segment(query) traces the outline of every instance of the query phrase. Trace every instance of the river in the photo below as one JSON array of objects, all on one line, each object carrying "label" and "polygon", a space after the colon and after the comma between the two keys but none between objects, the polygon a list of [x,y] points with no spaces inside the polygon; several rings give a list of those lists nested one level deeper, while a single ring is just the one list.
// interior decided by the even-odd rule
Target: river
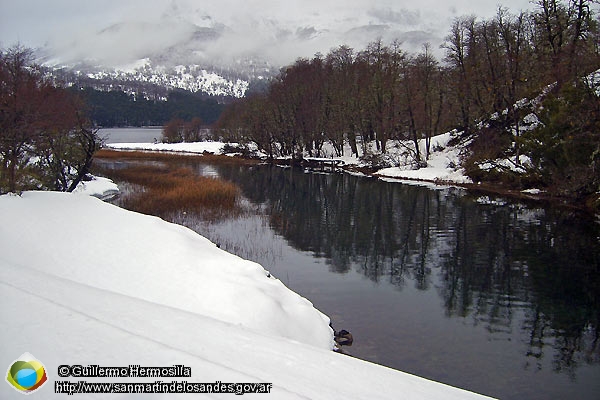
[{"label": "river", "polygon": [[200,174],[218,176],[240,186],[246,205],[252,212],[233,218],[210,222],[183,215],[176,219],[234,253],[259,262],[286,285],[311,301],[316,307],[331,317],[334,328],[351,330],[355,343],[346,350],[353,356],[469,390],[504,399],[597,399],[600,392],[600,227],[593,217],[566,210],[472,194],[457,188],[431,189],[342,174],[320,174],[269,166],[210,165],[198,160],[187,164]]}]

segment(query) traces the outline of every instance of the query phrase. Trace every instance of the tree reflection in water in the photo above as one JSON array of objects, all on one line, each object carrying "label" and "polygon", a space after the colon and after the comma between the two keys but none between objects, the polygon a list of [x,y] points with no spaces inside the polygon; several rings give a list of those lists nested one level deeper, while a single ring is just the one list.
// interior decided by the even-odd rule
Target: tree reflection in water
[{"label": "tree reflection in water", "polygon": [[[276,270],[286,285],[293,279],[296,290],[328,307],[334,320],[341,319],[362,335],[352,348],[364,358],[436,380],[507,399],[541,399],[570,396],[597,399],[600,362],[599,330],[600,304],[600,225],[589,217],[566,211],[514,203],[491,202],[485,197],[478,199],[457,188],[434,190],[342,174],[307,174],[297,170],[277,167],[205,164],[201,160],[180,160],[199,174],[218,175],[237,184],[251,205],[244,203],[249,213],[217,222],[178,212],[170,221],[181,223],[214,240],[224,248]],[[357,274],[371,281],[374,285],[357,284]],[[314,260],[315,267],[296,271]],[[332,274],[319,269],[326,264]],[[128,184],[119,182],[126,193]]]},{"label": "tree reflection in water", "polygon": [[250,168],[244,167],[218,166],[220,176],[238,184],[251,201],[266,205],[272,228],[296,248],[327,259],[332,272],[345,273],[355,268],[374,282],[387,280],[400,289],[411,284],[420,290],[427,290],[434,286],[443,300],[447,316],[470,317],[474,324],[482,324],[496,338],[509,337],[513,330],[521,329],[528,339],[525,368],[541,368],[542,357],[553,357],[553,369],[573,376],[581,363],[596,364],[600,362],[599,332],[600,302],[600,226],[592,218],[563,210],[531,208],[521,204],[500,205],[479,203],[460,189],[434,190],[355,177],[345,174],[305,174],[297,170],[263,166]]}]

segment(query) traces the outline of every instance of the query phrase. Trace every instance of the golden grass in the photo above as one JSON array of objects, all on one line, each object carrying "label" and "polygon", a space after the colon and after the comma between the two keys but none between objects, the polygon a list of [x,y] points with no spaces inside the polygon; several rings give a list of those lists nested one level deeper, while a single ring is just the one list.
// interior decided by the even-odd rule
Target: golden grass
[{"label": "golden grass", "polygon": [[218,179],[199,176],[188,168],[178,167],[171,169],[154,165],[137,165],[119,169],[101,171],[112,179],[118,181],[123,181],[142,186],[144,190],[134,193],[130,193],[123,201],[124,206],[129,209],[140,212],[165,217],[174,212],[181,212],[196,213],[205,215],[234,209],[240,192],[238,187],[232,183]]}]

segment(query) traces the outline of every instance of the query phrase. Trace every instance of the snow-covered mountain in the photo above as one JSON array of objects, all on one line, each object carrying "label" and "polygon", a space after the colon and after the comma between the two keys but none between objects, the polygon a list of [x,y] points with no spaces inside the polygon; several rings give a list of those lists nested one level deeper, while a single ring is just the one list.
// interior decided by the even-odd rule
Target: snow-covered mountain
[{"label": "snow-covered mountain", "polygon": [[243,65],[238,63],[239,69],[209,66],[203,66],[198,64],[178,65],[159,64],[149,58],[144,58],[125,66],[113,67],[91,66],[80,64],[68,66],[58,64],[54,65],[45,64],[46,73],[58,81],[71,86],[91,87],[95,89],[104,91],[119,90],[147,98],[157,99],[166,99],[167,92],[171,90],[180,89],[209,96],[240,98],[244,96],[253,82],[261,82],[273,75],[268,65],[256,68],[254,64]]},{"label": "snow-covered mountain", "polygon": [[120,90],[149,98],[165,98],[168,90],[181,89],[210,96],[227,97],[243,97],[253,82],[260,82],[270,77],[279,69],[271,65],[260,54],[251,51],[233,54],[217,50],[233,47],[235,43],[226,43],[229,27],[209,21],[208,26],[164,17],[156,21],[132,21],[115,23],[88,35],[82,33],[67,43],[49,45],[38,49],[39,62],[46,67],[46,72],[60,82],[107,91]]},{"label": "snow-covered mountain", "polygon": [[[346,45],[359,51],[372,41],[379,39],[386,43],[398,40],[407,52],[420,52],[424,43],[429,43],[433,52],[442,57],[445,51],[439,47],[455,17],[471,13],[482,17],[497,14],[495,3],[459,1],[442,8],[435,0],[415,2],[383,0],[379,1],[309,0],[282,2],[270,0],[223,0],[216,2],[189,0],[130,0],[125,2],[85,2],[63,1],[58,3],[37,2],[34,13],[26,2],[12,2],[3,5],[0,15],[0,37],[6,46],[16,42],[40,50],[47,65],[54,67],[71,66],[79,79],[101,76],[127,82],[133,82],[142,75],[142,82],[157,82],[179,88],[238,96],[244,91],[244,80],[251,87],[252,83],[268,72],[277,73],[280,67],[291,64],[299,57],[309,58],[317,53],[326,54],[333,48]],[[152,72],[131,73],[115,66],[130,65],[145,59],[151,60]],[[528,0],[505,0],[503,5],[510,6],[515,3],[522,9]],[[172,69],[177,66],[185,66],[192,78]]]},{"label": "snow-covered mountain", "polygon": [[[69,85],[89,86],[101,90],[120,90],[149,98],[164,98],[167,91],[175,89],[183,89],[194,93],[199,92],[210,96],[229,97],[243,97],[248,89],[251,78],[236,77],[229,74],[220,74],[196,64],[190,65],[179,65],[172,67],[154,65],[147,57],[128,68],[87,68],[60,66],[56,66],[49,69],[49,73]],[[263,76],[255,78],[261,80]]]},{"label": "snow-covered mountain", "polygon": [[152,98],[164,96],[164,89],[184,89],[212,96],[242,97],[255,83],[261,86],[261,82],[277,73],[282,66],[292,63],[299,57],[311,57],[318,52],[323,54],[342,44],[361,50],[370,41],[379,38],[388,41],[399,38],[411,50],[419,49],[423,41],[440,42],[442,36],[432,31],[429,23],[419,21],[419,13],[390,13],[388,9],[369,9],[366,13],[335,5],[324,5],[320,2],[268,7],[257,14],[248,3],[227,2],[216,5],[201,4],[191,1],[175,1],[169,3],[157,2],[154,7],[128,7],[105,17],[88,20],[84,25],[72,21],[59,32],[47,36],[45,43],[39,47],[41,60],[56,77],[70,84],[90,86],[102,90],[118,89]]}]

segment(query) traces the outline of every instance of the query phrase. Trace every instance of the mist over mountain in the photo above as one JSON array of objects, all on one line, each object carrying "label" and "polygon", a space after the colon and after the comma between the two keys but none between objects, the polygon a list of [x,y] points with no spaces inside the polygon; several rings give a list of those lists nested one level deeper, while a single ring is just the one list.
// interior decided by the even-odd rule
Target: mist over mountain
[{"label": "mist over mountain", "polygon": [[[385,41],[396,39],[406,42],[407,50],[417,50],[426,40],[438,46],[446,32],[438,27],[437,20],[424,19],[420,10],[394,9],[374,2],[372,7],[363,8],[364,2],[324,2],[318,6],[313,2],[275,4],[263,1],[240,2],[228,0],[219,2],[219,7],[196,2],[179,0],[170,2],[147,1],[138,9],[125,9],[119,18],[107,17],[83,27],[78,21],[68,20],[66,26],[48,33],[42,46],[49,56],[66,63],[83,61],[110,67],[125,65],[142,58],[157,59],[168,65],[204,63],[229,65],[248,58],[265,61],[272,65],[281,66],[291,63],[298,57],[308,57],[317,52],[325,53],[333,47],[344,44],[354,47],[362,47],[368,42],[380,37]],[[433,9],[427,13],[433,17],[438,12]],[[419,32],[420,40],[414,41],[415,32]]]},{"label": "mist over mountain", "polygon": [[[357,25],[341,31],[322,26],[304,25],[284,25],[280,22],[269,18],[245,19],[242,24],[235,23],[228,25],[206,15],[197,18],[196,23],[166,14],[155,21],[133,21],[117,22],[90,34],[84,32],[64,42],[58,41],[39,49],[40,59],[46,66],[73,72],[70,82],[74,80],[79,84],[91,84],[98,88],[109,85],[124,86],[125,90],[134,91],[130,82],[150,83],[171,89],[178,88],[211,95],[241,97],[253,82],[267,79],[277,73],[282,66],[292,63],[297,57],[311,57],[317,52],[326,52],[343,43],[361,49],[370,41],[380,38],[391,41],[397,39],[403,41],[406,47],[416,50],[431,38],[438,42],[442,39],[425,30],[398,31],[393,20],[404,21],[408,16],[373,11],[377,20],[383,19],[385,23]],[[414,23],[406,25],[411,28],[417,27]]]},{"label": "mist over mountain", "polygon": [[[277,73],[282,66],[290,64],[300,57],[311,57],[318,52],[323,54],[343,44],[362,51],[368,42],[381,38],[385,42],[399,40],[406,51],[417,52],[428,42],[440,58],[444,52],[439,48],[454,17],[471,13],[483,17],[495,14],[498,0],[484,0],[475,3],[465,0],[442,2],[435,0],[422,0],[417,4],[403,0],[310,0],[281,2],[272,0],[223,0],[216,2],[189,0],[118,0],[91,1],[57,0],[51,2],[32,0],[13,2],[0,0],[3,4],[0,16],[0,42],[5,47],[17,42],[37,50],[46,66],[67,67],[86,80],[103,75],[105,80],[114,75],[117,81],[131,81],[136,76],[143,76],[147,82],[214,94],[229,90],[229,95],[238,96],[244,85],[252,87],[253,83]],[[205,84],[178,73],[184,67],[192,75],[212,84],[219,80],[213,73],[226,80],[218,89],[207,89]],[[529,7],[528,0],[505,0],[504,5],[516,10]]]}]

